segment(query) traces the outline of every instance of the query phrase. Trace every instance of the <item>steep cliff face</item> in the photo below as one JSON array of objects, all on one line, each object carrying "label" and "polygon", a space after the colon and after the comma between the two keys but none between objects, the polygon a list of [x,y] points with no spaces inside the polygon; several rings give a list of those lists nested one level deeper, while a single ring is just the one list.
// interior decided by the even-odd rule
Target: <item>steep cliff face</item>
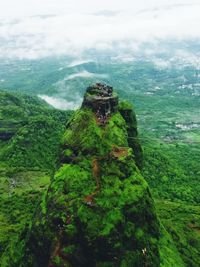
[{"label": "steep cliff face", "polygon": [[[124,104],[120,106],[110,87],[98,85],[87,91],[82,108],[75,113],[68,126],[63,138],[64,150],[62,157],[63,164],[57,172],[36,214],[26,238],[22,237],[20,252],[23,256],[18,265],[23,266],[45,267],[84,266],[131,266],[165,266],[160,245],[163,233],[156,215],[153,201],[147,184],[140,173],[135,160],[140,153],[135,149],[139,144],[137,138],[137,131],[135,118],[131,110]],[[91,98],[92,91],[94,102],[87,101],[87,97]],[[166,241],[165,246],[169,246],[170,241]],[[183,266],[177,264],[172,266]],[[137,159],[139,165],[141,161]]]},{"label": "steep cliff face", "polygon": [[129,147],[131,147],[135,156],[135,162],[139,169],[143,168],[142,167],[143,157],[142,148],[139,141],[138,137],[137,124],[136,116],[133,110],[133,108],[131,104],[128,102],[124,101],[119,103],[119,111],[125,121],[127,126],[128,140]]}]

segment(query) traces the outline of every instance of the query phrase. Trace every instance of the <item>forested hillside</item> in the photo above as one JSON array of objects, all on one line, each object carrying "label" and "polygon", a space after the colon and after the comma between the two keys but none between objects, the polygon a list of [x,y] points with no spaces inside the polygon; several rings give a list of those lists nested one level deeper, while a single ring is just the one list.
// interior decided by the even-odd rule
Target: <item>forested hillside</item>
[{"label": "forested hillside", "polygon": [[50,182],[51,177],[59,163],[60,140],[71,112],[59,111],[55,110],[44,102],[35,97],[19,94],[11,94],[5,91],[0,91],[0,184],[0,221],[0,258],[1,266],[9,266],[9,261],[8,250],[11,254],[15,251],[15,247],[12,247],[13,241],[17,239],[19,234],[24,230],[25,225],[28,225],[33,216],[36,206],[39,205],[41,196],[47,188]]}]

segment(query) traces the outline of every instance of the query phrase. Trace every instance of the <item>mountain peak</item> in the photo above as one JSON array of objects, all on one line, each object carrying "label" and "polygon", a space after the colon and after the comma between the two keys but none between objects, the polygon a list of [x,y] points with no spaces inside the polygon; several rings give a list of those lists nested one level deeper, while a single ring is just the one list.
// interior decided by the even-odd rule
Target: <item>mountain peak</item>
[{"label": "mountain peak", "polygon": [[[114,266],[120,267],[125,266],[139,266],[160,267],[160,255],[161,229],[149,188],[136,165],[136,157],[139,150],[135,115],[130,109],[129,105],[127,110],[125,105],[118,105],[118,98],[113,92],[111,87],[101,84],[96,84],[87,88],[84,98],[82,108],[76,111],[70,121],[63,137],[63,163],[53,177],[48,190],[36,212],[34,220],[25,239],[22,238],[23,255],[18,266],[29,267],[36,266],[40,267],[89,266],[93,267]],[[175,262],[172,266],[179,266]]]}]

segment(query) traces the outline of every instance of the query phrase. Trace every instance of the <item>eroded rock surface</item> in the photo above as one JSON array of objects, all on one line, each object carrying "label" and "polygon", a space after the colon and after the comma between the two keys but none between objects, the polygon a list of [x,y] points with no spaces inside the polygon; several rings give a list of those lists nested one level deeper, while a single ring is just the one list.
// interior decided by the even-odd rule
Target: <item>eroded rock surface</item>
[{"label": "eroded rock surface", "polygon": [[88,108],[90,109],[96,114],[97,118],[101,124],[104,124],[107,119],[112,113],[117,112],[118,106],[118,97],[117,95],[113,93],[113,88],[107,85],[99,83],[95,83],[97,84],[88,87],[85,94],[82,106],[82,108]]}]

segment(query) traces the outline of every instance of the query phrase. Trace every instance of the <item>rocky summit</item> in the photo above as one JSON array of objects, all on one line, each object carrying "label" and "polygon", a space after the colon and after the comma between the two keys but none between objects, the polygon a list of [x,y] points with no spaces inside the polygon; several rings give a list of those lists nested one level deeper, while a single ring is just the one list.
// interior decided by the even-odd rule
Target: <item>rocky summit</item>
[{"label": "rocky summit", "polygon": [[152,197],[147,183],[142,176],[138,167],[141,166],[142,152],[137,136],[137,127],[135,115],[130,104],[126,102],[118,103],[118,98],[111,87],[103,84],[96,84],[87,88],[81,108],[75,112],[67,126],[63,139],[62,164],[55,174],[47,192],[43,197],[41,203],[36,212],[32,223],[22,234],[17,244],[19,257],[15,256],[15,262],[10,266],[37,267],[94,267],[120,266],[124,267],[143,266],[182,266],[180,258],[170,238],[158,220]]},{"label": "rocky summit", "polygon": [[88,108],[95,112],[98,118],[106,119],[110,114],[116,112],[118,108],[118,97],[117,95],[113,93],[113,88],[107,85],[99,83],[96,83],[96,84],[87,88],[86,92],[82,106],[84,108]]}]

